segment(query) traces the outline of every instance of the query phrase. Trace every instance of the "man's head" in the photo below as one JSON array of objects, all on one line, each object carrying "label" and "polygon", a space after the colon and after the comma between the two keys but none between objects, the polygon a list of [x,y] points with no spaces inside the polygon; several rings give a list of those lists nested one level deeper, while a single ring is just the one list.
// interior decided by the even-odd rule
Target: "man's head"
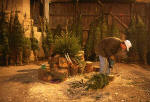
[{"label": "man's head", "polygon": [[129,40],[125,40],[124,42],[126,46],[127,50],[128,51],[130,50],[128,49],[132,47],[132,46],[131,42]]},{"label": "man's head", "polygon": [[131,42],[128,40],[123,41],[120,45],[120,47],[115,55],[115,57],[117,57],[119,59],[123,59],[127,58],[127,52],[130,50],[128,49],[132,47],[132,46]]}]

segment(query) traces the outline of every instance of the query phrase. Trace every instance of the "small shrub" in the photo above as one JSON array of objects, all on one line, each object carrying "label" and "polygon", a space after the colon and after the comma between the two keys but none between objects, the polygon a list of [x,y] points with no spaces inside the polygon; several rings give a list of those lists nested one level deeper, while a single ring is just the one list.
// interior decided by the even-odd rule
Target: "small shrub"
[{"label": "small shrub", "polygon": [[81,48],[80,44],[79,46],[79,41],[76,37],[72,36],[66,36],[68,35],[64,36],[61,36],[56,39],[55,44],[54,50],[55,54],[59,54],[63,56],[68,53],[71,57],[75,56]]}]

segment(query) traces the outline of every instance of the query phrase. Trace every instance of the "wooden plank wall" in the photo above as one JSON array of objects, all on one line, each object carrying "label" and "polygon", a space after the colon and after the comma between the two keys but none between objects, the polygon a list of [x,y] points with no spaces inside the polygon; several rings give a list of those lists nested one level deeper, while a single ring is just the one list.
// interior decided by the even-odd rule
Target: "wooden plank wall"
[{"label": "wooden plank wall", "polygon": [[[50,25],[52,29],[55,29],[59,23],[65,30],[65,28],[67,21],[68,20],[69,20],[69,24],[72,24],[73,18],[75,17],[76,13],[80,13],[82,15],[82,19],[83,33],[83,45],[85,45],[88,37],[88,33],[91,22],[93,22],[100,14],[101,10],[98,4],[96,3],[87,3],[89,2],[84,3],[80,3],[77,5],[74,4],[70,2],[67,3],[63,2],[65,3],[59,2],[61,3],[56,2],[58,3],[51,3],[50,6]],[[106,3],[108,4],[104,4],[104,13],[108,14],[106,13],[112,12],[113,15],[118,17],[121,21],[127,25],[129,25],[131,18],[132,15],[137,15],[141,16],[144,22],[147,26],[147,28],[150,32],[149,28],[150,26],[150,15],[149,11],[150,5],[148,4],[142,3],[130,4],[126,4],[110,3]],[[125,30],[117,21],[115,21],[119,28],[122,32]],[[112,16],[108,15],[108,23],[111,24],[113,19]],[[77,9],[78,6],[78,11]]]},{"label": "wooden plank wall", "polygon": [[[99,5],[96,3],[87,3],[89,2],[84,3],[80,3],[77,5],[73,4],[75,3],[67,2],[68,3],[62,2],[55,2],[50,4],[50,22],[51,28],[57,28],[55,27],[59,24],[65,27],[67,20],[69,20],[69,24],[71,24],[73,20],[73,18],[77,13],[81,14],[82,16],[82,25],[85,31],[89,29],[89,26],[93,20],[95,20],[99,15],[101,11]],[[136,15],[132,13],[131,13],[133,9],[138,15],[140,15],[145,23],[147,18],[146,16],[147,4],[143,3],[138,3],[133,5],[129,4],[125,4],[111,3],[112,4],[106,3],[108,4],[104,4],[104,11],[105,13],[109,13],[110,11],[116,16],[123,22],[128,25],[130,21],[131,17],[131,15]],[[109,21],[111,24],[112,19],[113,18],[109,17]],[[78,8],[78,13],[77,11],[77,6]]]}]

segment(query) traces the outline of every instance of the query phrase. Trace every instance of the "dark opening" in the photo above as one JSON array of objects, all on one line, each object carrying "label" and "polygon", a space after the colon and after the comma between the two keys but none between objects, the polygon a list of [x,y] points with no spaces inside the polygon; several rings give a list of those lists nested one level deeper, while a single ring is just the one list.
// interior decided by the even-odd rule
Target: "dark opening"
[{"label": "dark opening", "polygon": [[30,11],[31,15],[30,13],[32,19],[34,20],[34,24],[36,25],[40,22],[37,21],[39,21],[39,17],[44,17],[44,7],[42,2],[40,1],[42,0],[31,0],[30,3]]},{"label": "dark opening", "polygon": [[147,55],[147,62],[150,66],[150,52],[148,52]]}]

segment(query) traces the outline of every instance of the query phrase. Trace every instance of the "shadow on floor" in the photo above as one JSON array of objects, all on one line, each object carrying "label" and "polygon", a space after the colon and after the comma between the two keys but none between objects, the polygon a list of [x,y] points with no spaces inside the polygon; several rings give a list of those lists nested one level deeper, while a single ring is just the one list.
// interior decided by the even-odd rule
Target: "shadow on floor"
[{"label": "shadow on floor", "polygon": [[38,69],[27,69],[23,70],[19,70],[16,72],[19,72],[14,75],[5,77],[6,78],[2,77],[4,78],[4,82],[19,82],[25,84],[38,82],[42,82],[38,80]]}]

